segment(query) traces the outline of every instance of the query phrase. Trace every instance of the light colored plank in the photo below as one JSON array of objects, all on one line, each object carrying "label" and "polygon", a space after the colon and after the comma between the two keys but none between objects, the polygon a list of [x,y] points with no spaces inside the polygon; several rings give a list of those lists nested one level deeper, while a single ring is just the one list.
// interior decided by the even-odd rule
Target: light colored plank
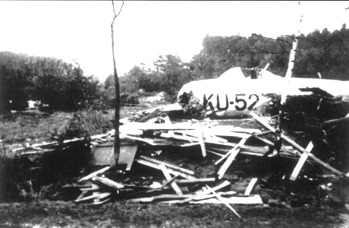
[{"label": "light colored plank", "polygon": [[[170,182],[172,178],[170,174],[166,168],[165,165],[160,165],[160,167],[167,181]],[[178,185],[174,182],[170,183],[170,184],[172,188],[176,193],[178,195],[183,195],[182,191],[181,190]]]},{"label": "light colored plank", "polygon": [[250,182],[245,191],[244,195],[246,196],[250,195],[254,187],[258,180],[258,178],[252,178]]},{"label": "light colored plank", "polygon": [[[290,180],[295,181],[297,178],[300,172],[308,157],[309,157],[307,153],[303,153],[300,158],[292,173],[290,177]],[[310,142],[307,147],[306,150],[310,152],[312,151],[313,147],[314,146],[312,142]]]}]

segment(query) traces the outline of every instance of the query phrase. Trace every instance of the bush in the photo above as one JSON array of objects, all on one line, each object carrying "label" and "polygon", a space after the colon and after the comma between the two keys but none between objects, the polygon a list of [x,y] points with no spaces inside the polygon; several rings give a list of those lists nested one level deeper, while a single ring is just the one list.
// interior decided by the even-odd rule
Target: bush
[{"label": "bush", "polygon": [[56,134],[58,138],[63,139],[78,137],[88,137],[92,135],[100,134],[104,133],[112,128],[112,123],[111,121],[113,118],[110,113],[97,110],[89,109],[90,110],[76,112],[71,120],[64,124],[57,130]]}]

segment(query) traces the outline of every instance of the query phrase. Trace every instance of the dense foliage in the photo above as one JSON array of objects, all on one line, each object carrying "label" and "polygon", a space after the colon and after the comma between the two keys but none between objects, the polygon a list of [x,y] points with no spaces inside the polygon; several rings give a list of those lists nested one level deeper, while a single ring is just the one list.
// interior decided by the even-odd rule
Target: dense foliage
[{"label": "dense foliage", "polygon": [[[230,37],[206,36],[203,40],[203,47],[201,51],[192,58],[191,62],[187,63],[182,62],[180,58],[172,55],[160,56],[158,61],[154,62],[155,70],[151,70],[136,66],[122,78],[121,83],[122,91],[134,92],[140,89],[149,92],[154,92],[163,91],[172,96],[172,100],[183,84],[191,80],[211,78],[216,78],[231,67],[241,67],[246,68],[257,67],[264,68],[268,63],[270,64],[268,70],[275,74],[283,76],[286,74],[290,52],[295,36],[281,36],[276,39],[267,38],[257,34],[253,34],[248,38],[235,35]],[[305,36],[303,34],[298,37],[299,41],[296,53],[293,73],[293,77],[318,77],[320,72],[322,78],[345,80],[349,80],[349,35],[349,31],[344,24],[340,30],[336,30],[331,33],[326,28],[321,32],[317,30]]]},{"label": "dense foliage", "polygon": [[55,110],[72,111],[87,107],[100,98],[99,89],[99,81],[91,76],[85,76],[80,66],[67,63],[54,58],[40,57],[31,57],[21,54],[15,54],[8,52],[2,52],[0,55],[0,111],[6,111],[13,109],[21,110],[27,107],[27,99],[39,100],[43,103],[49,105],[50,109]]},{"label": "dense foliage", "polygon": [[[169,101],[174,101],[177,92],[183,84],[192,80],[211,78],[215,78],[231,67],[241,67],[245,68],[258,67],[264,68],[269,62],[268,70],[278,75],[284,76],[286,72],[291,48],[294,36],[281,36],[276,39],[267,38],[257,34],[253,34],[248,38],[236,35],[228,37],[206,36],[202,41],[203,49],[191,59],[188,63],[183,62],[179,57],[171,54],[160,56],[154,63],[153,69],[146,69],[143,65],[134,67],[120,79],[120,95],[121,103],[132,104],[138,104],[138,96],[142,93],[148,93],[165,92]],[[53,110],[76,110],[92,106],[99,107],[112,107],[115,103],[115,94],[114,79],[111,74],[102,85],[92,76],[87,77],[78,65],[69,64],[55,58],[30,57],[3,51],[0,55],[0,111],[12,109],[23,109],[26,105],[26,100],[31,99],[39,100],[50,105]],[[317,30],[307,35],[300,34],[293,73],[293,77],[317,77],[320,73],[322,78],[329,78],[343,80],[349,80],[349,31],[344,23],[341,29],[330,32],[326,29],[321,32]],[[9,100],[13,100],[10,106]]]}]

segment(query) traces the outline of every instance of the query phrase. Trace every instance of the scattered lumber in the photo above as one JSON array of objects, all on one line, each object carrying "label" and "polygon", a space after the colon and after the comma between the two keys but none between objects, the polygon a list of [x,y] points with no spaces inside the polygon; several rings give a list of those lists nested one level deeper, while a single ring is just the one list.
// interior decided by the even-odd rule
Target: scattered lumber
[{"label": "scattered lumber", "polygon": [[165,165],[163,166],[168,167],[172,169],[177,170],[181,172],[185,173],[189,175],[193,175],[195,174],[194,171],[182,168],[183,167],[179,167],[175,165],[164,162],[154,159],[151,158],[143,155],[141,155],[140,158],[142,158],[148,161],[153,162],[159,165]]},{"label": "scattered lumber", "polygon": [[[143,165],[160,170],[162,171],[162,166],[160,163],[160,165],[153,162],[148,161],[143,159],[135,159],[135,161]],[[178,175],[188,179],[194,179],[194,176],[177,170],[172,169],[171,167],[167,167],[167,172],[174,175]]]},{"label": "scattered lumber", "polygon": [[244,195],[247,196],[249,196],[251,193],[254,187],[258,180],[258,178],[252,178],[248,186],[245,191]]},{"label": "scattered lumber", "polygon": [[[290,177],[290,180],[295,181],[297,178],[299,174],[299,173],[301,170],[308,157],[309,157],[307,153],[302,153],[304,154],[301,154],[300,158]],[[306,150],[310,152],[312,151],[313,147],[314,146],[312,142],[310,142],[307,147]]]},{"label": "scattered lumber", "polygon": [[241,219],[241,216],[237,213],[235,209],[230,206],[225,200],[210,187],[207,184],[206,186],[217,199],[228,207],[235,215]]},{"label": "scattered lumber", "polygon": [[[192,149],[199,153],[200,159],[206,160],[213,158],[210,162],[214,163],[214,175],[207,175],[203,178],[199,178],[198,171],[190,166],[192,170],[184,168],[171,162],[158,159],[140,154],[145,151],[136,149],[137,153],[131,159],[144,166],[158,170],[160,174],[153,183],[139,181],[134,184],[122,179],[117,175],[112,177],[111,172],[115,166],[106,166],[79,179],[74,187],[79,188],[81,193],[74,202],[89,202],[95,205],[99,205],[117,199],[126,199],[131,202],[151,203],[158,202],[180,204],[225,204],[237,217],[242,218],[230,204],[264,204],[259,194],[252,194],[259,179],[253,176],[246,189],[237,190],[229,180],[236,180],[229,168],[241,161],[240,158],[252,156],[256,159],[269,159],[266,155],[275,148],[277,140],[273,136],[278,131],[267,123],[263,118],[252,112],[250,114],[253,118],[248,119],[241,125],[235,125],[236,120],[181,120],[177,122],[164,115],[163,109],[154,109],[134,122],[123,121],[120,130],[120,138],[130,140],[138,145],[151,147],[151,155],[155,151],[159,151],[157,155],[168,148],[173,147],[185,150]],[[297,179],[305,163],[309,162],[323,166],[332,173],[341,176],[349,176],[338,170],[316,157],[313,148],[316,140],[310,141],[308,147],[304,148],[286,135],[281,132],[280,136],[285,143],[281,145],[279,156],[297,163],[289,179],[293,181]],[[67,146],[72,143],[87,140],[86,138],[74,138],[61,141],[45,142],[31,144],[27,143],[14,147],[12,151],[24,156],[39,155],[47,152],[58,146]],[[115,131],[111,131],[104,134],[94,135],[89,138],[90,144],[100,146],[104,143],[112,143]],[[341,118],[321,121],[322,127],[329,128],[348,122],[349,116]],[[266,130],[264,131],[258,129],[260,123]],[[130,166],[126,171],[132,170]]]},{"label": "scattered lumber", "polygon": [[96,176],[105,172],[109,169],[110,169],[110,166],[107,166],[90,174],[78,180],[77,182],[81,182],[86,181]]},{"label": "scattered lumber", "polygon": [[213,198],[209,199],[205,199],[198,201],[194,201],[196,200],[191,201],[190,204],[231,204],[252,205],[259,205],[257,204],[263,205],[263,201],[260,195],[251,195],[247,196],[239,196],[221,197],[222,200],[218,200]]},{"label": "scattered lumber", "polygon": [[[178,195],[183,195],[183,194],[181,190],[178,185],[174,182],[173,183],[174,179],[171,176],[169,172],[168,172],[166,167],[164,166],[166,165],[160,165],[160,169],[161,169],[165,177],[170,184],[173,189],[177,194]],[[176,175],[177,178],[180,175]]]},{"label": "scattered lumber", "polygon": [[[290,144],[296,149],[301,152],[306,154],[316,162],[325,168],[338,175],[344,177],[345,175],[344,173],[334,168],[327,163],[321,160],[302,147],[294,141],[288,137],[281,133],[281,138]],[[261,118],[257,115],[255,113],[251,112],[251,115],[260,123],[271,131],[275,133],[277,131],[267,123]]]},{"label": "scattered lumber", "polygon": [[[227,169],[228,169],[235,158],[240,151],[241,150],[240,146],[244,144],[247,140],[249,138],[242,138],[239,143],[231,150],[227,153],[229,154],[227,159],[223,165],[221,167],[217,174],[218,174],[218,178],[221,179],[224,175]],[[221,161],[222,159],[218,160]]]},{"label": "scattered lumber", "polygon": [[104,185],[114,189],[117,190],[119,190],[125,187],[124,185],[116,182],[105,177],[98,177],[96,176],[91,179],[96,182]]}]

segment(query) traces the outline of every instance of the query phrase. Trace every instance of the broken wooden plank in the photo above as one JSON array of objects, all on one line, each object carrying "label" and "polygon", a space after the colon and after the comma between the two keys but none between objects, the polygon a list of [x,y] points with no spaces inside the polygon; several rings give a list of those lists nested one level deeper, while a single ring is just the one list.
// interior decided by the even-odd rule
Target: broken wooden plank
[{"label": "broken wooden plank", "polygon": [[133,136],[121,133],[120,134],[120,138],[124,138],[131,139],[137,141],[144,142],[150,145],[155,146],[167,146],[172,144],[167,140],[165,139],[156,139],[143,137]]},{"label": "broken wooden plank", "polygon": [[169,168],[180,171],[181,172],[185,173],[189,175],[194,175],[195,173],[194,171],[183,168],[178,166],[161,161],[154,159],[151,158],[143,155],[142,155],[139,157],[148,161],[153,162],[160,165],[163,165]]},{"label": "broken wooden plank", "polygon": [[200,145],[203,157],[206,157],[207,155],[205,143],[205,139],[204,132],[202,128],[199,128],[197,134],[198,141]]},{"label": "broken wooden plank", "polygon": [[85,196],[85,194],[88,192],[84,192],[75,200],[74,201],[75,203],[91,200],[97,198],[103,198],[111,195],[111,193],[109,192],[99,193],[101,192],[94,192],[90,195],[89,196]]},{"label": "broken wooden plank", "polygon": [[163,189],[169,185],[171,185],[174,181],[175,183],[176,179],[180,176],[179,175],[175,175],[175,176],[168,180],[166,180],[168,181],[164,183],[159,189],[159,190]]},{"label": "broken wooden plank", "polygon": [[258,178],[252,178],[250,182],[245,191],[244,195],[246,196],[250,195],[254,187],[258,180]]},{"label": "broken wooden plank", "polygon": [[134,129],[147,130],[153,130],[151,131],[158,130],[194,130],[197,128],[191,124],[193,123],[188,122],[184,122],[172,124],[166,123],[145,123],[135,122],[131,122],[126,124],[125,123],[125,127],[129,127]]},{"label": "broken wooden plank", "polygon": [[[211,134],[210,129],[207,129],[205,132],[205,142],[212,142],[225,143],[229,141],[221,137],[216,136],[218,135]],[[188,139],[192,137],[193,137],[192,141],[198,141],[198,135],[201,135],[197,133],[199,132],[198,131],[186,130],[178,130],[174,132],[180,133],[189,137]]]},{"label": "broken wooden plank", "polygon": [[203,183],[214,182],[217,180],[214,178],[200,178],[196,179],[186,179],[176,180],[174,181],[178,184],[184,184]]},{"label": "broken wooden plank", "polygon": [[79,189],[82,191],[87,191],[85,192],[90,191],[95,191],[100,189],[100,187],[98,185],[91,183],[90,187],[84,187]]},{"label": "broken wooden plank", "polygon": [[210,187],[207,184],[206,187],[210,190],[212,194],[214,194],[216,198],[228,207],[234,214],[240,218],[242,217],[237,213],[235,209],[231,207],[228,203],[226,203],[224,199],[219,195]]},{"label": "broken wooden plank", "polygon": [[[344,173],[334,168],[328,164],[329,163],[324,162],[308,151],[306,150],[294,141],[288,137],[281,133],[281,138],[288,142],[290,144],[299,151],[303,153],[305,153],[316,162],[321,165],[327,169],[340,176],[345,176]],[[275,129],[272,127],[267,123],[260,117],[254,113],[252,112],[249,114],[252,116],[260,123],[271,131],[275,133]]]},{"label": "broken wooden plank", "polygon": [[107,196],[103,197],[103,198],[107,198],[103,200],[102,198],[96,198],[93,200],[92,205],[99,205],[103,204],[112,200],[112,198],[108,196]]},{"label": "broken wooden plank", "polygon": [[[183,204],[188,203],[194,199],[195,197],[210,194],[210,190],[206,189],[201,189],[203,190],[200,190],[196,192],[195,193],[195,194],[187,198],[177,202],[179,204]],[[216,192],[217,191],[226,187],[231,184],[230,183],[230,182],[226,180],[226,181],[223,182],[213,188]]]},{"label": "broken wooden plank", "polygon": [[217,174],[218,174],[218,179],[221,179],[224,175],[226,171],[229,167],[239,152],[240,152],[241,148],[237,148],[230,151],[232,152],[229,154],[229,156],[225,162],[221,167]]},{"label": "broken wooden plank", "polygon": [[259,141],[263,142],[268,145],[271,146],[275,146],[275,144],[269,140],[264,138],[257,135],[252,135],[252,137],[253,137],[259,140]]},{"label": "broken wooden plank", "polygon": [[[161,170],[161,169],[160,165],[154,163],[143,159],[135,159],[135,161],[143,165],[160,170]],[[194,179],[196,178],[192,175],[189,175],[185,173],[178,171],[172,169],[168,167],[168,172],[169,172],[174,175],[178,175],[185,178],[190,179]]]},{"label": "broken wooden plank", "polygon": [[[242,138],[239,143],[231,150],[229,155],[227,159],[223,165],[221,167],[217,174],[218,174],[218,179],[221,179],[224,175],[226,171],[229,167],[237,155],[240,151],[241,150],[240,146],[244,144],[247,140],[249,138]],[[224,159],[219,159],[222,160]]]},{"label": "broken wooden plank", "polygon": [[96,176],[92,178],[92,180],[105,185],[112,188],[116,190],[120,190],[120,189],[124,188],[124,185],[116,182],[105,177],[98,177]]},{"label": "broken wooden plank", "polygon": [[109,169],[110,169],[110,166],[107,166],[90,174],[78,180],[77,182],[81,182],[86,181],[102,173],[103,173]]},{"label": "broken wooden plank", "polygon": [[[230,204],[250,205],[264,204],[263,203],[263,201],[260,195],[250,195],[248,196],[238,196],[222,197],[225,203]],[[213,198],[209,198],[211,199],[205,199],[198,201],[197,201],[194,200],[188,203],[192,204],[222,204],[222,202]]]},{"label": "broken wooden plank", "polygon": [[[172,178],[170,174],[166,168],[165,165],[160,165],[160,167],[167,181],[170,182]],[[178,185],[174,182],[172,181],[170,184],[172,188],[176,193],[178,195],[183,195],[182,191],[181,190]],[[177,176],[179,176],[178,174]]]},{"label": "broken wooden plank", "polygon": [[167,132],[169,133],[162,133],[161,132],[160,137],[165,138],[169,138],[173,139],[186,141],[191,142],[193,142],[198,141],[196,139],[191,137],[180,135],[178,135],[173,133]]},{"label": "broken wooden plank", "polygon": [[182,195],[166,194],[162,194],[162,195],[150,197],[145,197],[129,199],[128,201],[131,202],[146,203],[150,203],[163,200],[182,200],[192,196],[193,195]]},{"label": "broken wooden plank", "polygon": [[[308,155],[307,153],[303,153],[300,158],[292,173],[290,177],[290,180],[294,181],[295,180],[296,180],[299,174],[299,173],[308,157]],[[310,142],[307,147],[306,150],[310,152],[312,151],[313,147],[314,146],[312,142]]]}]

